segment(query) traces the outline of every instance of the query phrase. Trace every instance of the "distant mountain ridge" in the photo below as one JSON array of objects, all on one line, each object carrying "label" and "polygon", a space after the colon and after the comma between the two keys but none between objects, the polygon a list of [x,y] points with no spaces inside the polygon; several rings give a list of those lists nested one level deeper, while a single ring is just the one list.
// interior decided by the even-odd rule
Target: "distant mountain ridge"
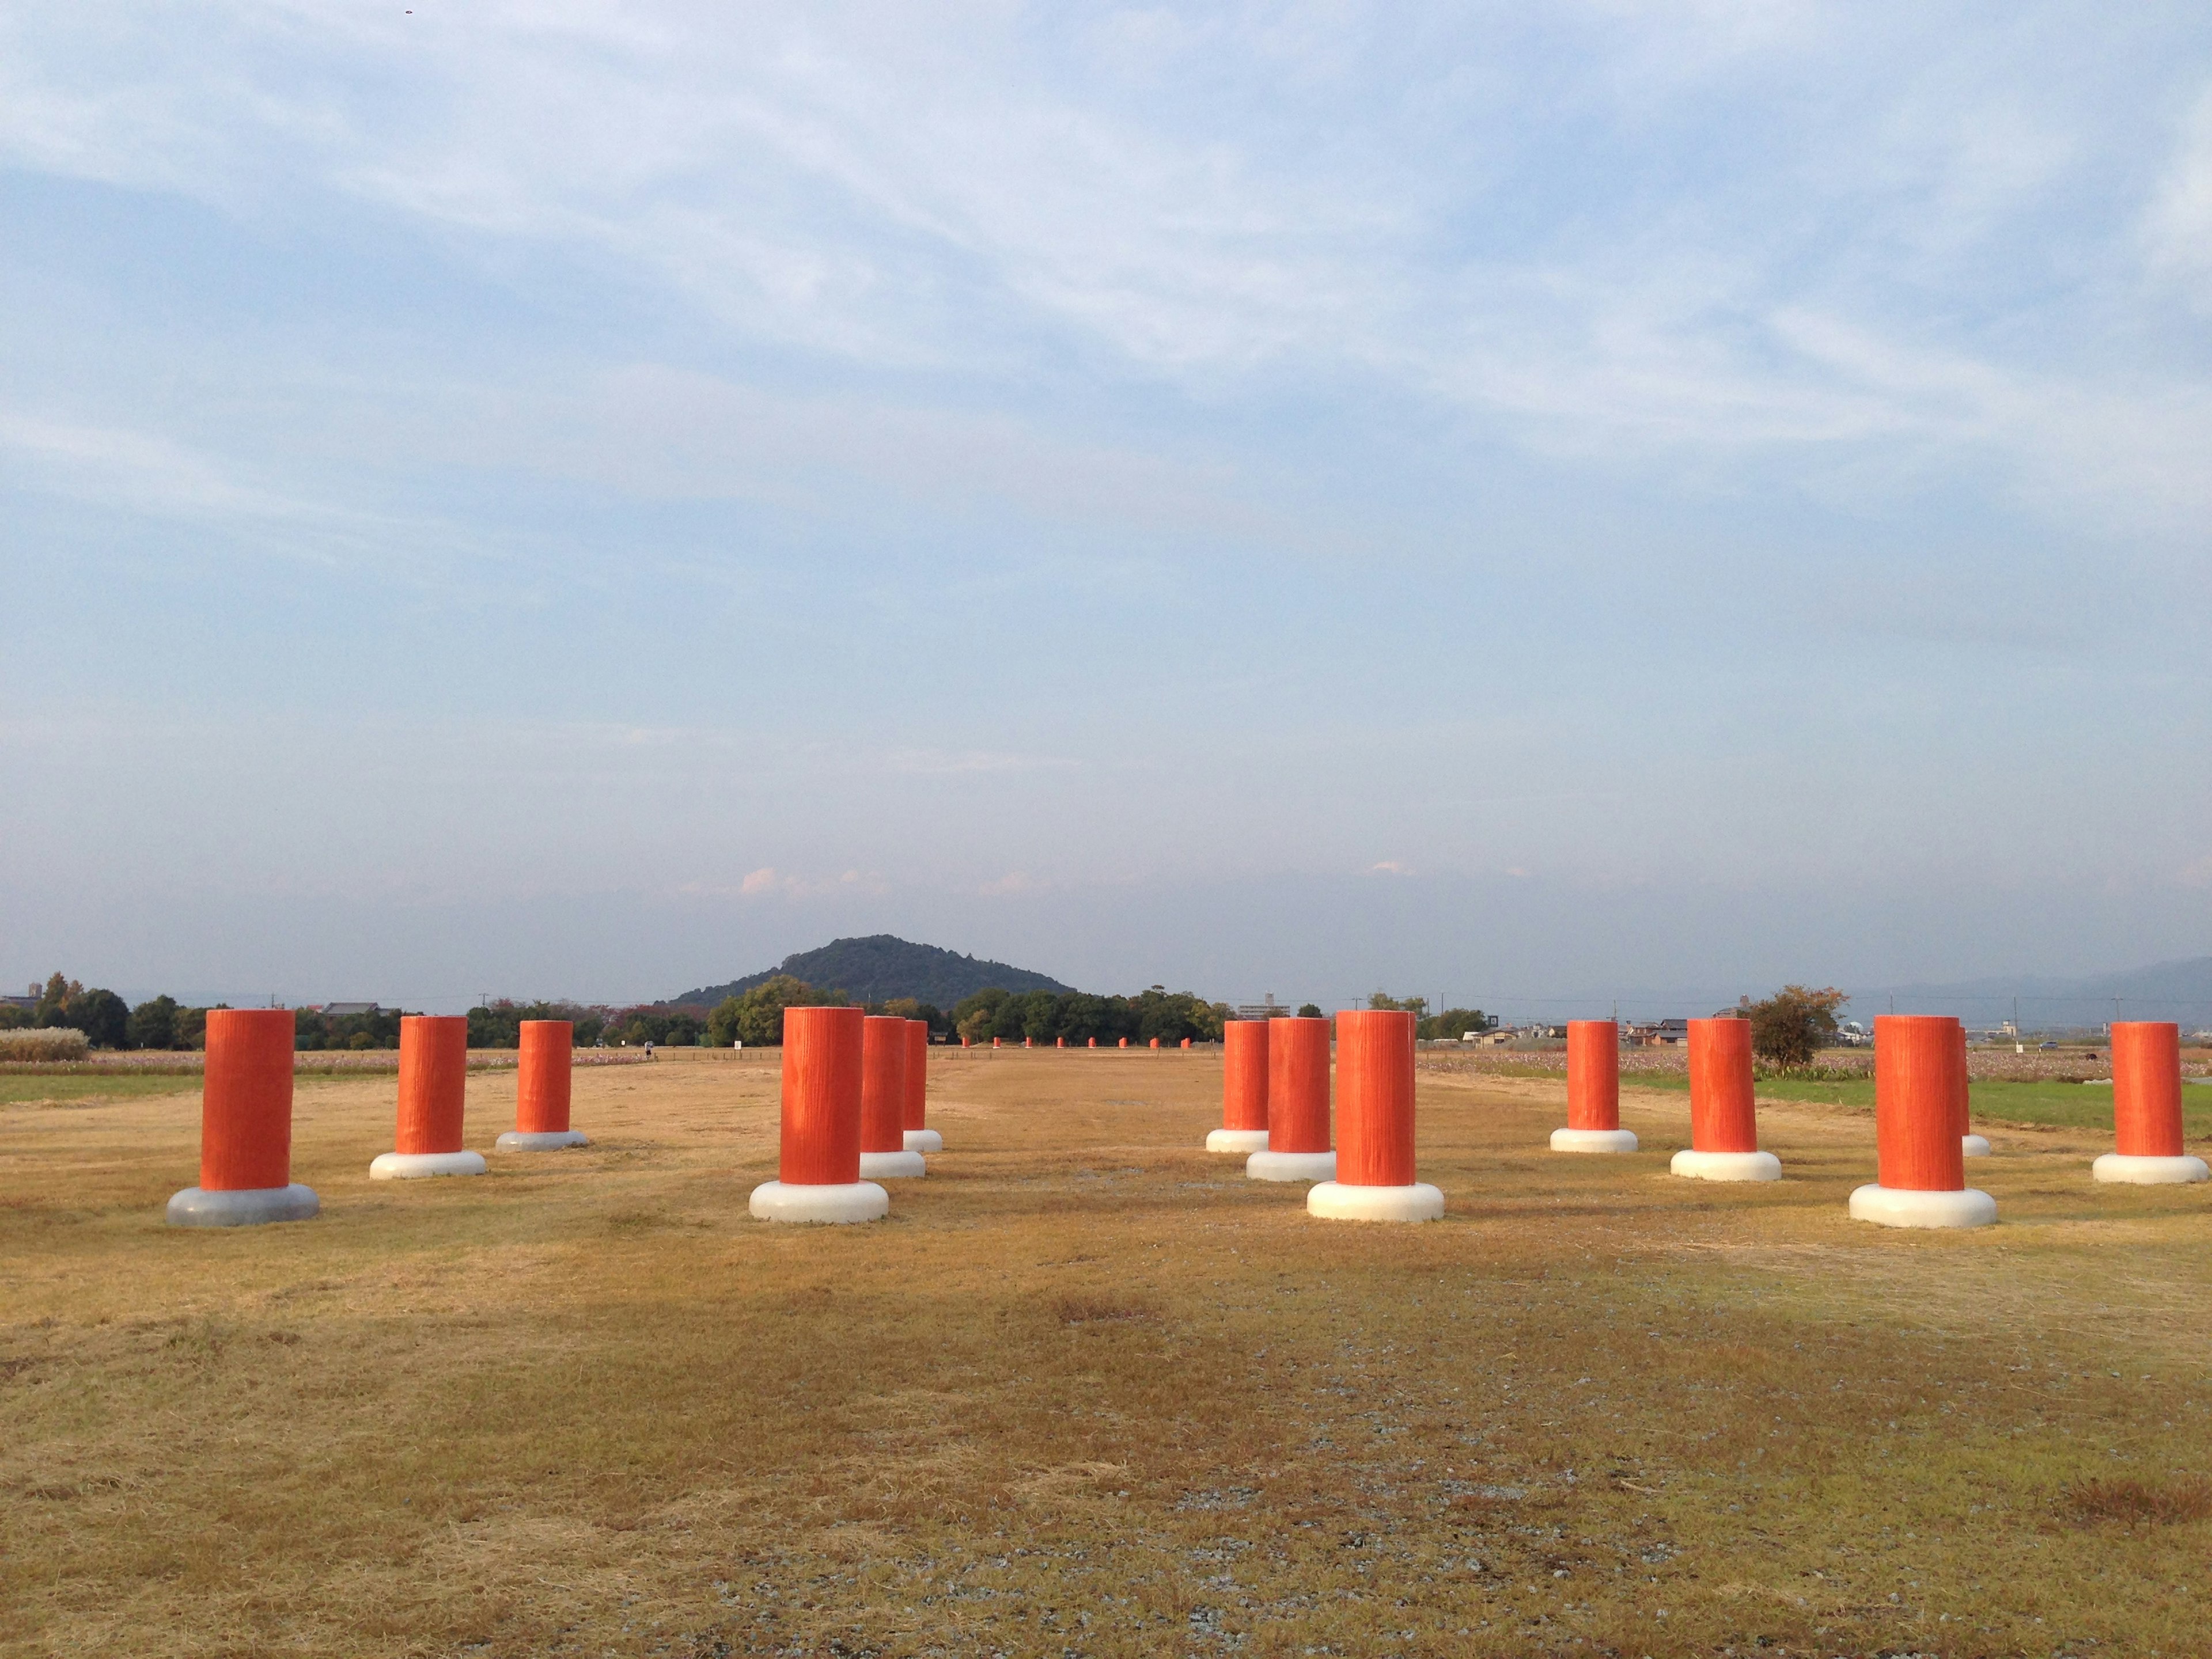
[{"label": "distant mountain ridge", "polygon": [[2023,1030],[2096,1027],[2117,1018],[2176,1021],[2186,1030],[2212,1027],[2212,956],[2076,978],[1999,976],[1944,984],[1918,984],[1853,993],[1852,1012],[1860,1018],[1887,1011],[1892,997],[1899,1012],[1952,1014],[1974,1025],[1994,1025],[2012,1018],[2014,1000]]},{"label": "distant mountain ridge", "polygon": [[842,991],[858,1002],[873,1003],[908,997],[945,1009],[981,990],[1070,992],[1073,988],[1040,973],[884,934],[836,939],[820,948],[788,956],[779,966],[719,985],[699,988],[671,1000],[671,1003],[710,1006],[781,975],[791,975],[822,989]]}]

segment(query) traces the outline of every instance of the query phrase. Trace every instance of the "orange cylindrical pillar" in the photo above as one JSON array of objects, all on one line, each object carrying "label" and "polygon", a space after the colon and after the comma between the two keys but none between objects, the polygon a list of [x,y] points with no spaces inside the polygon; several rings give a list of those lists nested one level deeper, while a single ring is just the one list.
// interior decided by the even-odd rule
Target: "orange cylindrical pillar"
[{"label": "orange cylindrical pillar", "polygon": [[1414,1015],[1409,1012],[1358,1010],[1338,1014],[1338,1181],[1347,1185],[1395,1188],[1412,1183],[1414,1171]]},{"label": "orange cylindrical pillar", "polygon": [[750,1198],[750,1213],[764,1220],[838,1222],[872,1220],[888,1212],[888,1194],[872,1182],[862,1179],[860,1169],[866,1016],[860,1007],[796,1006],[784,1010],[779,1179],[755,1188]]},{"label": "orange cylindrical pillar", "polygon": [[1686,1177],[1734,1181],[1771,1181],[1780,1178],[1779,1159],[1758,1149],[1753,1068],[1752,1024],[1747,1018],[1729,1017],[1687,1021],[1692,1147],[1676,1154],[1670,1164],[1671,1173]]},{"label": "orange cylindrical pillar", "polygon": [[926,1175],[926,1164],[921,1153],[906,1149],[904,1130],[909,1021],[898,1017],[868,1016],[863,1025],[860,1133],[857,1176],[868,1181]]},{"label": "orange cylindrical pillar", "polygon": [[1875,1019],[1878,1182],[1852,1193],[1849,1212],[1856,1218],[1901,1226],[1972,1226],[1995,1220],[1996,1203],[1985,1194],[1966,1188],[1959,1127],[1960,1024],[1950,1017],[1882,1015]]},{"label": "orange cylindrical pillar", "polygon": [[496,1138],[495,1147],[502,1151],[549,1151],[589,1145],[588,1137],[571,1127],[573,1028],[570,1021],[527,1020],[520,1022],[516,1127]]},{"label": "orange cylindrical pillar", "polygon": [[1206,1145],[1210,1152],[1249,1153],[1268,1146],[1269,1021],[1231,1019],[1224,1027],[1224,1087],[1222,1127],[1208,1133]]},{"label": "orange cylindrical pillar", "polygon": [[925,1154],[942,1150],[942,1137],[927,1126],[929,1025],[926,1020],[916,1019],[907,1021],[907,1053],[904,1076],[905,1101],[902,1119],[902,1149]]},{"label": "orange cylindrical pillar", "polygon": [[2114,1091],[2115,1150],[2094,1160],[2093,1175],[2100,1182],[2135,1184],[2163,1184],[2205,1181],[2212,1173],[2204,1159],[2185,1154],[2179,1025],[2171,1022],[2115,1022],[2109,1027]]},{"label": "orange cylindrical pillar", "polygon": [[1637,1136],[1620,1127],[1619,1115],[1620,1082],[1619,1026],[1612,1020],[1571,1020],[1567,1025],[1567,1126],[1552,1133],[1551,1150],[1576,1152],[1626,1152],[1638,1150]]},{"label": "orange cylindrical pillar", "polygon": [[1325,1218],[1413,1221],[1439,1219],[1444,1208],[1440,1189],[1415,1181],[1414,1114],[1416,1016],[1409,1011],[1346,1010],[1336,1016],[1339,1149],[1337,1178],[1314,1185],[1308,1195],[1309,1213]]},{"label": "orange cylindrical pillar", "polygon": [[401,1020],[395,1150],[374,1158],[369,1169],[373,1179],[483,1175],[486,1167],[483,1156],[463,1148],[469,1022],[461,1016],[404,1016]]},{"label": "orange cylindrical pillar", "polygon": [[199,1185],[173,1194],[166,1212],[169,1224],[203,1226],[245,1224],[313,1218],[319,1212],[319,1198],[310,1188],[290,1182],[290,1162],[295,1021],[289,1009],[216,1009],[207,1013]]},{"label": "orange cylindrical pillar", "polygon": [[1252,1178],[1282,1181],[1320,1181],[1334,1179],[1337,1158],[1330,1143],[1330,1023],[1323,1018],[1281,1017],[1263,1021],[1268,1036],[1267,1140],[1266,1148],[1249,1154],[1246,1171]]},{"label": "orange cylindrical pillar", "polygon": [[1130,1047],[1130,1038],[1124,1036],[1118,1040],[1118,1047],[1125,1050]]},{"label": "orange cylindrical pillar", "polygon": [[1696,1150],[1733,1152],[1755,1151],[1757,1146],[1751,1022],[1745,1018],[1731,1018],[1688,1020],[1687,1060],[1692,1146]]}]

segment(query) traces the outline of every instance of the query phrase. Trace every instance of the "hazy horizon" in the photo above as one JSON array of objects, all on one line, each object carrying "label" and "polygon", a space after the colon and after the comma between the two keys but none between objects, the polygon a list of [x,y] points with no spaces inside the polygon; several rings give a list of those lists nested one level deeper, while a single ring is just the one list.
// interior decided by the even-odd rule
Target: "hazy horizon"
[{"label": "hazy horizon", "polygon": [[22,984],[57,969],[125,992],[460,1006],[483,994],[641,1001],[753,970],[842,934],[890,932],[1105,990],[1589,1000],[2094,973],[2204,955],[2211,939],[2212,15],[2203,8],[1767,3],[1165,9],[360,8],[16,9],[0,31],[0,975]]}]

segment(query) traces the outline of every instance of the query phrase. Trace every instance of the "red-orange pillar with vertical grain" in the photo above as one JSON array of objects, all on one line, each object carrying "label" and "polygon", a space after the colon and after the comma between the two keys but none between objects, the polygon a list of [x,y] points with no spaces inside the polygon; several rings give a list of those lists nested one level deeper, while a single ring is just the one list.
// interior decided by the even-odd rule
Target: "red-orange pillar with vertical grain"
[{"label": "red-orange pillar with vertical grain", "polygon": [[865,1015],[858,1007],[789,1007],[785,1010],[779,1179],[784,1185],[842,1185],[858,1182],[862,1094],[862,1044]]},{"label": "red-orange pillar with vertical grain", "polygon": [[2126,1157],[2177,1158],[2184,1152],[2179,1025],[2169,1022],[2114,1022],[2109,1029],[2113,1078],[2116,1151]]},{"label": "red-orange pillar with vertical grain", "polygon": [[462,1151],[467,1059],[467,1019],[458,1016],[406,1016],[401,1019],[396,1151],[403,1154],[434,1154]]},{"label": "red-orange pillar with vertical grain", "polygon": [[1577,1130],[1612,1131],[1620,1129],[1620,1073],[1619,1027],[1615,1021],[1572,1020],[1567,1024],[1567,1126]]},{"label": "red-orange pillar with vertical grain", "polygon": [[1349,1186],[1403,1187],[1414,1181],[1414,1015],[1408,1011],[1352,1010],[1338,1014],[1337,1181]]},{"label": "red-orange pillar with vertical grain", "polygon": [[174,1193],[166,1209],[167,1224],[180,1226],[227,1226],[311,1218],[319,1212],[319,1199],[312,1190],[290,1180],[295,1024],[288,1009],[215,1009],[206,1014],[199,1185]]},{"label": "red-orange pillar with vertical grain", "polygon": [[1268,1150],[1272,1152],[1320,1153],[1330,1151],[1330,1023],[1322,1018],[1285,1017],[1264,1021],[1268,1035]]},{"label": "red-orange pillar with vertical grain", "polygon": [[1758,1151],[1750,1020],[1731,1018],[1688,1020],[1688,1068],[1692,1149],[1703,1152],[1745,1152]]},{"label": "red-orange pillar with vertical grain", "polygon": [[1960,1066],[1960,1022],[1947,1016],[1882,1015],[1875,1019],[1875,1098],[1878,1181],[1851,1194],[1850,1212],[1853,1218],[1883,1224],[1915,1227],[1958,1227],[1986,1224],[1996,1220],[1996,1205],[1987,1194],[1966,1187],[1959,1120]]},{"label": "red-orange pillar with vertical grain", "polygon": [[861,1128],[859,1150],[862,1154],[902,1151],[906,1100],[905,1073],[908,1054],[907,1031],[910,1022],[898,1017],[867,1016],[863,1021]]},{"label": "red-orange pillar with vertical grain", "polygon": [[563,1133],[571,1128],[573,1030],[570,1021],[529,1020],[520,1022],[516,1129],[523,1133]]}]

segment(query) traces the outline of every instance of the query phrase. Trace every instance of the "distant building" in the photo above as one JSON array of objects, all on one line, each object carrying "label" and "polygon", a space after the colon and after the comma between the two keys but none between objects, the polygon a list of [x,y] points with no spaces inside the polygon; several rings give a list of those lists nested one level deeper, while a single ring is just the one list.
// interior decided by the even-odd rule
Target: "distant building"
[{"label": "distant building", "polygon": [[1236,1010],[1236,1017],[1240,1019],[1261,1020],[1289,1016],[1293,1012],[1289,1006],[1277,1003],[1270,993],[1267,993],[1262,1003],[1255,1005],[1241,1005]]},{"label": "distant building", "polygon": [[0,995],[0,1006],[6,1006],[34,1011],[40,999],[35,995]]},{"label": "distant building", "polygon": [[1629,1041],[1641,1046],[1675,1046],[1687,1043],[1687,1018],[1673,1018],[1630,1026]]},{"label": "distant building", "polygon": [[364,1014],[374,1015],[381,1011],[376,1002],[331,1002],[322,1006],[319,1011],[326,1018],[337,1018]]}]

